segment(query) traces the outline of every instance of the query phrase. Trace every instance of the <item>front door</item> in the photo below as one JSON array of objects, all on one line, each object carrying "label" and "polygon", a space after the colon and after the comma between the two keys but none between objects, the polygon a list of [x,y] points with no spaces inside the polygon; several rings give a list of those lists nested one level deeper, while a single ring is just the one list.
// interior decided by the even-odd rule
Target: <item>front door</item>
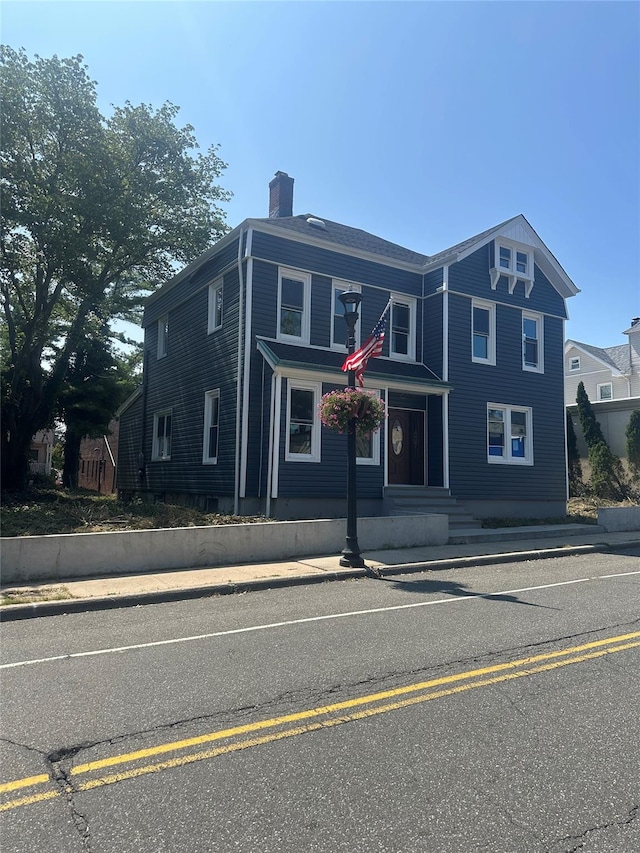
[{"label": "front door", "polygon": [[424,412],[401,409],[389,409],[388,426],[388,484],[419,485],[424,485]]}]

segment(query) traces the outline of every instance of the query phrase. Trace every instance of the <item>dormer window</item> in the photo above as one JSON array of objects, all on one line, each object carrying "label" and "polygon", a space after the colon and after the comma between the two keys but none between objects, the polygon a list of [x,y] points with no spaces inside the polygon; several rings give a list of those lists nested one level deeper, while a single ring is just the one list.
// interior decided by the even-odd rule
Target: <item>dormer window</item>
[{"label": "dormer window", "polygon": [[524,289],[525,297],[529,297],[534,284],[533,275],[533,253],[531,249],[515,245],[510,245],[501,241],[496,241],[495,248],[495,265],[490,271],[492,289],[496,290],[498,286],[507,286],[509,295],[513,293],[516,287],[520,286]]}]

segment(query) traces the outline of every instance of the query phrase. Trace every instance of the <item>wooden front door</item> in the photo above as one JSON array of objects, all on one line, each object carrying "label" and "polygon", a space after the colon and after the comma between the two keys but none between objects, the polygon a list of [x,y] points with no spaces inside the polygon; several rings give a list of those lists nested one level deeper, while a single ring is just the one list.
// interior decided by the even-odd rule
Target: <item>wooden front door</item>
[{"label": "wooden front door", "polygon": [[388,484],[419,485],[424,485],[424,412],[401,409],[390,409],[388,420]]}]

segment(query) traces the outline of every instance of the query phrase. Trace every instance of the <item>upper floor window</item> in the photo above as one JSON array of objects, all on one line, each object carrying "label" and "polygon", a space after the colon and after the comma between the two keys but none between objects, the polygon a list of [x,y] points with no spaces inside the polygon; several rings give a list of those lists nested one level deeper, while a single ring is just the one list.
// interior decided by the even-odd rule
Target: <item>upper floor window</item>
[{"label": "upper floor window", "polygon": [[487,409],[487,438],[488,462],[493,463],[522,464],[533,464],[532,419],[532,410],[527,407],[516,407],[490,403]]},{"label": "upper floor window", "polygon": [[152,460],[157,461],[165,461],[171,458],[172,415],[171,410],[165,410],[154,414],[154,428],[152,450]]},{"label": "upper floor window", "polygon": [[206,392],[205,397],[204,425],[203,438],[203,464],[216,464],[218,460],[219,426],[220,404],[220,391],[218,389]]},{"label": "upper floor window", "polygon": [[288,461],[320,461],[320,422],[317,416],[317,407],[321,394],[321,386],[317,383],[301,381],[289,382],[287,406],[287,427],[285,457]]},{"label": "upper floor window", "polygon": [[539,372],[543,372],[544,368],[543,361],[543,316],[526,312],[522,312],[522,364],[524,370]]},{"label": "upper floor window", "polygon": [[164,358],[167,354],[168,348],[168,336],[169,330],[168,319],[168,315],[165,315],[158,320],[157,330],[158,328],[157,339],[157,359]]},{"label": "upper floor window", "polygon": [[[344,318],[344,307],[340,301],[339,296],[350,289],[354,291],[360,292],[360,287],[356,285],[351,285],[345,282],[334,281],[332,287],[332,313],[331,336],[331,347],[345,351],[346,346],[347,330],[347,324]],[[360,332],[361,322],[359,317],[355,327],[355,343],[356,349],[360,344]]]},{"label": "upper floor window", "polygon": [[495,265],[491,271],[491,287],[495,290],[498,284],[507,283],[509,294],[513,293],[517,285],[521,285],[528,299],[534,284],[534,267],[533,252],[530,248],[500,241],[496,241],[495,248]]},{"label": "upper floor window", "polygon": [[310,275],[286,269],[279,269],[278,305],[278,338],[293,339],[300,342],[308,343],[310,328],[310,301],[311,279]]},{"label": "upper floor window", "polygon": [[569,361],[569,367],[570,371],[579,371],[581,367],[581,362],[579,356],[575,357],[571,357]]},{"label": "upper floor window", "polygon": [[208,291],[208,334],[222,327],[223,317],[223,282],[220,280],[211,284]]},{"label": "upper floor window", "polygon": [[415,300],[408,297],[393,295],[390,313],[390,335],[389,356],[404,360],[415,360],[415,337],[416,305]]},{"label": "upper floor window", "polygon": [[495,365],[496,361],[495,324],[495,304],[473,300],[472,305],[472,361],[480,363]]},{"label": "upper floor window", "polygon": [[597,387],[597,396],[598,400],[613,400],[613,387],[611,382],[606,383],[598,384]]}]

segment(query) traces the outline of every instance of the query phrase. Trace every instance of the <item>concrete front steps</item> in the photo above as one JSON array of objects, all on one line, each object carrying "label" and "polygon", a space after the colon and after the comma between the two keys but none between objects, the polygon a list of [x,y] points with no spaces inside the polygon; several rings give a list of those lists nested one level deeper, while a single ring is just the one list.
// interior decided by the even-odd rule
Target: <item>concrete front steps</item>
[{"label": "concrete front steps", "polygon": [[433,514],[446,514],[449,519],[449,531],[463,531],[467,533],[475,530],[482,531],[481,522],[470,515],[456,500],[445,487],[406,486],[387,486],[384,491],[384,500],[387,516],[399,516]]},{"label": "concrete front steps", "polygon": [[532,540],[552,538],[565,539],[585,534],[604,533],[606,528],[596,524],[569,524],[518,526],[492,529],[488,528],[479,530],[475,528],[457,529],[450,532],[448,544],[473,544],[496,541],[523,540]]}]

